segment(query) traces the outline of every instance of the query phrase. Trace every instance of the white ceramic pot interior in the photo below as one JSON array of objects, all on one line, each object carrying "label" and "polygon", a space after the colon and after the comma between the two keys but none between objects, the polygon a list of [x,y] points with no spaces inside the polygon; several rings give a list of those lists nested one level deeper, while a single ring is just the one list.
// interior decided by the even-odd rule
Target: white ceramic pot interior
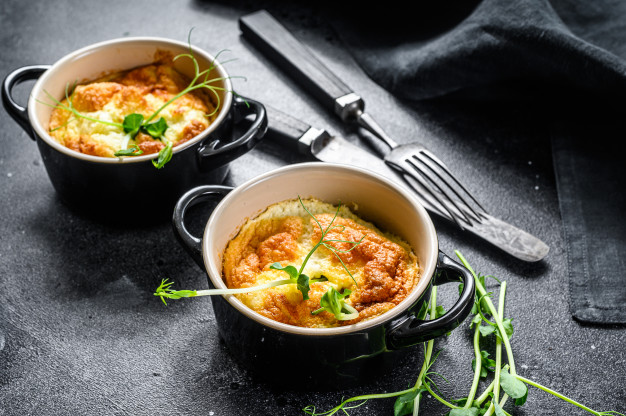
[{"label": "white ceramic pot interior", "polygon": [[280,323],[260,315],[248,308],[235,297],[231,295],[225,297],[229,302],[247,316],[269,327],[292,333],[316,335],[331,335],[351,332],[380,324],[401,313],[418,299],[426,288],[435,270],[438,253],[438,244],[435,230],[429,215],[416,199],[408,191],[384,178],[363,169],[341,165],[313,162],[293,165],[275,170],[244,183],[226,196],[215,209],[208,221],[203,236],[203,253],[205,266],[210,279],[217,288],[226,287],[221,277],[222,254],[229,240],[233,238],[248,218],[254,218],[272,204],[288,199],[314,197],[333,204],[342,203],[352,207],[355,203],[358,207],[355,213],[382,229],[403,237],[413,248],[420,264],[422,277],[411,294],[398,305],[383,315],[349,326],[333,328],[303,328]]},{"label": "white ceramic pot interior", "polygon": [[[101,163],[134,163],[152,159],[156,155],[148,155],[125,158],[111,158],[88,155],[69,149],[55,141],[48,133],[49,121],[53,108],[41,103],[55,103],[47,96],[46,91],[59,101],[65,97],[66,87],[98,79],[104,76],[155,62],[155,54],[159,51],[170,51],[174,57],[180,54],[189,54],[189,44],[168,39],[149,37],[116,39],[88,46],[63,57],[41,76],[33,87],[28,103],[28,115],[36,134],[52,147],[71,156]],[[214,65],[210,78],[226,78],[216,85],[225,90],[217,92],[220,98],[220,108],[215,120],[205,131],[191,140],[175,148],[174,153],[196,143],[215,130],[226,116],[232,104],[232,85],[224,68],[210,55],[204,51],[192,46],[193,56],[197,59],[201,71]],[[182,56],[173,63],[177,70],[191,79],[195,73],[192,60]]]}]

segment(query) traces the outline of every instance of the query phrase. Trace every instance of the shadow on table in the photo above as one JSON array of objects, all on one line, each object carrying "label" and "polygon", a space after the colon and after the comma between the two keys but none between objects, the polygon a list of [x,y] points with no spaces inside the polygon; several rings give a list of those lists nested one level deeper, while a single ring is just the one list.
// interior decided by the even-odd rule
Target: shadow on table
[{"label": "shadow on table", "polygon": [[[30,220],[28,231],[38,243],[47,246],[43,250],[46,256],[37,260],[47,265],[50,277],[49,284],[55,284],[54,291],[56,296],[79,299],[109,295],[109,301],[121,308],[154,299],[152,293],[164,277],[174,280],[181,285],[206,286],[206,281],[202,272],[176,240],[169,221],[157,224],[130,226],[101,223],[75,213],[65,206],[57,197],[52,200],[49,206],[40,206]],[[156,306],[162,305],[157,299]]]}]

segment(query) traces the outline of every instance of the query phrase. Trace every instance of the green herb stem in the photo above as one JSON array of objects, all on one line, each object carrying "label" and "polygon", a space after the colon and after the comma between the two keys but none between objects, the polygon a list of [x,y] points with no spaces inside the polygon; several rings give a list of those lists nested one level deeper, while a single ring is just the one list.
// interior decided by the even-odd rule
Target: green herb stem
[{"label": "green herb stem", "polygon": [[[102,124],[119,128],[123,128],[121,123],[110,122],[103,120],[98,119],[82,114],[72,108],[68,110],[71,111],[75,116],[94,122]],[[64,109],[68,109],[67,107]]]},{"label": "green herb stem", "polygon": [[[489,393],[493,391],[495,384],[495,379],[487,387],[479,397],[475,401],[475,405],[480,406],[489,397]],[[504,394],[502,399],[499,404],[503,408],[505,404],[509,397],[508,395]],[[495,409],[492,404],[488,409],[483,416],[490,416]],[[506,415],[509,413],[503,410]]]},{"label": "green herb stem", "polygon": [[126,134],[124,137],[123,141],[121,145],[121,149],[122,151],[128,149],[129,141],[130,143],[131,138],[130,134]]},{"label": "green herb stem", "polygon": [[[509,398],[510,397],[506,394],[504,394],[499,404],[501,408],[503,408]],[[506,414],[508,415],[509,414],[505,412],[505,414]]]},{"label": "green herb stem", "polygon": [[[500,384],[500,375],[502,363],[502,341],[500,337],[496,337],[496,361],[494,379],[494,398],[496,402],[499,400]],[[500,289],[499,300],[498,312],[501,319],[504,317],[504,311],[506,288],[506,281],[502,281]]]},{"label": "green herb stem", "polygon": [[476,323],[473,339],[473,344],[475,359],[475,365],[473,381],[464,408],[469,409],[473,404],[474,398],[477,391],[480,379],[482,366],[482,356],[479,342],[480,340],[480,325]]},{"label": "green herb stem", "polygon": [[612,411],[610,412],[597,412],[590,408],[567,397],[562,394],[531,380],[516,374],[515,377],[519,380],[527,384],[535,387],[546,392],[563,400],[588,412],[597,416],[603,416],[612,414],[615,415],[622,415],[622,413]]},{"label": "green herb stem", "polygon": [[[342,410],[347,415],[346,409],[350,409],[346,405],[353,402],[363,401],[364,402],[373,399],[381,399],[401,396],[410,393],[412,393],[422,388],[422,385],[435,397],[443,403],[452,408],[459,408],[447,402],[442,398],[435,394],[424,381],[431,364],[431,359],[434,346],[434,340],[430,340],[426,343],[424,359],[421,369],[414,386],[405,390],[388,393],[370,394],[355,396],[345,400],[333,408],[323,413],[316,413],[314,407],[308,406],[303,411],[311,416],[331,416]],[[437,306],[436,302],[437,294],[437,288],[433,287],[431,294],[431,304],[430,319],[435,319]],[[418,394],[415,399],[413,414],[416,415],[419,407],[419,399],[420,395]]]},{"label": "green herb stem", "polygon": [[419,407],[421,400],[421,394],[417,394],[414,400],[414,403],[412,416],[418,416],[419,412]]},{"label": "green herb stem", "polygon": [[[159,297],[167,305],[165,298],[176,299],[203,296],[238,294],[253,292],[287,284],[296,284],[298,289],[302,294],[303,300],[309,299],[310,284],[327,281],[326,277],[311,279],[303,273],[305,266],[313,254],[320,246],[324,245],[337,255],[336,251],[348,252],[363,240],[364,236],[360,241],[336,240],[324,240],[330,230],[337,228],[345,229],[345,226],[332,226],[342,206],[338,206],[333,218],[325,230],[319,221],[305,206],[299,195],[298,197],[300,204],[319,226],[322,235],[319,241],[307,254],[299,270],[294,266],[290,265],[284,266],[279,262],[270,265],[270,269],[283,271],[289,275],[290,279],[277,280],[261,285],[244,288],[234,288],[197,290],[175,290],[171,288],[172,282],[168,282],[164,278],[154,294]],[[356,319],[359,315],[358,310],[345,302],[351,291],[347,289],[340,293],[331,285],[320,299],[320,308],[311,312],[314,315],[326,311],[332,313],[336,319],[344,321]],[[162,167],[171,157],[171,142],[164,138],[162,139],[167,145],[159,154],[157,161],[153,160],[153,164],[158,168]],[[327,245],[328,242],[343,242],[353,244],[350,250],[339,250]],[[354,278],[343,262],[343,267],[357,285]],[[169,149],[169,155],[162,151]]]},{"label": "green herb stem", "polygon": [[[424,360],[415,384],[412,390],[419,390],[424,382],[427,372],[432,365],[431,360],[434,347],[434,339],[430,339],[425,345],[424,351]],[[437,287],[433,286],[431,293],[430,316],[430,320],[435,319],[437,310]],[[422,394],[418,394],[415,398],[413,413],[413,416],[417,416],[418,415],[420,399]]]},{"label": "green herb stem", "polygon": [[[419,388],[422,384],[427,372],[430,367],[430,363],[434,347],[434,340],[432,339],[427,341],[425,345],[424,361],[417,379],[414,388]],[[437,304],[436,300],[437,296],[437,287],[433,286],[431,291],[430,312],[430,320],[434,320],[436,316]]]},{"label": "green herb stem", "polygon": [[[304,409],[304,412],[312,416],[330,416],[335,414],[340,411],[342,411],[346,414],[348,414],[346,410],[355,407],[357,407],[363,404],[367,401],[373,399],[381,399],[395,397],[410,393],[414,391],[414,388],[410,388],[405,390],[396,392],[387,393],[369,394],[357,396],[352,397],[343,401],[339,404],[333,408],[325,412],[321,413],[316,413],[314,407],[309,406]],[[358,406],[346,407],[347,404],[359,401],[363,401]]]},{"label": "green herb stem", "polygon": [[197,296],[227,295],[232,294],[239,294],[253,292],[263,290],[274,287],[288,284],[295,283],[290,279],[283,279],[269,282],[261,285],[244,288],[240,288],[212,289],[201,290],[197,291]]},{"label": "green herb stem", "polygon": [[507,355],[507,361],[510,367],[510,371],[512,375],[516,374],[515,366],[515,362],[511,346],[501,318],[497,313],[492,302],[487,298],[487,303],[495,318],[500,332],[502,341],[504,344]]},{"label": "green herb stem", "polygon": [[[500,388],[500,378],[502,363],[502,341],[500,337],[496,337],[496,359],[493,387],[493,400],[498,403]],[[499,297],[498,313],[501,319],[504,317],[504,310],[506,290],[506,280],[501,282]],[[490,416],[495,410],[495,406],[491,404],[484,416]],[[499,405],[503,407],[509,396],[505,394]]]},{"label": "green herb stem", "polygon": [[[418,389],[422,386],[425,375],[430,366],[430,361],[434,347],[434,340],[429,340],[426,344],[424,356],[424,361],[416,382],[413,389]],[[433,289],[437,289],[434,286]]]},{"label": "green herb stem", "polygon": [[424,386],[431,396],[444,405],[452,409],[460,409],[461,407],[453,404],[447,401],[440,396],[432,390],[432,389],[428,383],[425,383]]},{"label": "green herb stem", "polygon": [[340,317],[337,319],[342,320],[350,320],[355,319],[358,317],[359,313],[355,308],[350,305],[346,303],[343,304],[343,309],[344,309],[349,313],[342,313]]},{"label": "green herb stem", "polygon": [[317,249],[322,243],[323,239],[325,235],[325,231],[322,235],[322,237],[318,243],[308,252],[305,258],[298,271],[298,274],[302,274],[307,263],[310,258]]},{"label": "green herb stem", "polygon": [[[186,89],[185,89],[166,102],[151,115],[146,119],[144,123],[146,124],[152,121],[160,112],[174,101],[186,94],[190,90]],[[195,78],[193,82],[191,83],[195,82]]]},{"label": "green herb stem", "polygon": [[[217,295],[226,295],[248,293],[263,290],[274,287],[289,284],[296,284],[295,279],[288,279],[276,280],[260,285],[250,287],[242,288],[211,289],[199,290],[174,290],[170,287],[173,282],[167,282],[167,279],[163,279],[160,286],[156,290],[154,294],[155,296],[159,296],[165,302],[164,298],[177,299],[184,297],[212,296]],[[311,279],[311,283],[326,281],[325,279]]]},{"label": "green herb stem", "polygon": [[77,111],[73,106],[70,96],[68,96],[68,88],[66,88],[66,98],[68,101],[68,106],[63,104],[51,95],[51,94],[44,90],[44,93],[52,100],[56,103],[56,106],[51,105],[38,100],[42,104],[52,107],[57,107],[70,112],[78,118],[82,118],[90,121],[116,127],[123,129],[123,125],[120,123],[111,122],[94,118],[89,116],[84,115]]},{"label": "green herb stem", "polygon": [[[363,240],[364,236],[358,241],[336,240],[324,240],[329,231],[337,227],[344,227],[342,226],[332,226],[339,213],[340,205],[334,214],[333,218],[326,229],[323,228],[321,224],[309,210],[305,206],[300,197],[298,197],[302,206],[305,210],[313,219],[319,227],[322,234],[320,239],[314,247],[309,252],[305,258],[297,274],[302,274],[305,266],[310,258],[319,246],[323,245],[333,253],[339,260],[344,268],[358,287],[358,284],[340,257],[338,256],[337,251],[344,252],[348,252],[357,246]],[[348,250],[338,250],[327,244],[329,242],[344,242],[353,244],[352,248]]]},{"label": "green herb stem", "polygon": [[[501,411],[503,412],[505,416],[510,416],[512,415],[503,409],[503,408],[508,397],[506,394],[504,399],[497,405],[499,406]],[[491,415],[492,411],[493,408],[495,412],[495,406],[493,405],[493,401],[491,406],[489,410],[483,416],[488,415],[486,416]]]},{"label": "green herb stem", "polygon": [[515,364],[512,349],[501,318],[491,300],[482,284],[480,282],[475,273],[467,261],[459,251],[454,251],[463,264],[471,273],[474,277],[476,285],[476,289],[484,299],[492,315],[496,321],[497,326],[500,332],[502,340],[503,340],[507,354],[508,363],[510,367],[510,371],[512,375],[516,375]]},{"label": "green herb stem", "polygon": [[[512,396],[517,406],[523,405],[528,394],[527,385],[533,386],[596,416],[626,416],[625,414],[613,410],[598,412],[560,393],[515,373],[513,367],[512,351],[505,325],[512,330],[509,319],[504,320],[506,291],[507,287],[506,281],[500,281],[500,290],[497,311],[487,293],[483,284],[485,276],[477,276],[462,255],[456,250],[457,255],[466,268],[471,272],[477,284],[478,297],[476,303],[475,316],[471,323],[476,324],[473,340],[475,359],[475,372],[472,386],[468,397],[454,402],[460,403],[465,399],[463,407],[450,403],[433,390],[435,386],[429,375],[438,373],[428,371],[434,363],[432,356],[434,340],[429,340],[424,346],[424,360],[415,385],[410,389],[392,393],[357,396],[344,401],[329,411],[318,415],[331,415],[341,411],[347,415],[349,410],[358,406],[347,407],[346,403],[361,400],[363,405],[368,399],[393,397],[407,395],[397,399],[394,407],[395,413],[405,415],[412,411],[413,416],[418,415],[422,394],[427,391],[433,398],[445,406],[462,414],[475,412],[484,416],[499,415],[512,416],[503,408]],[[490,312],[491,316],[495,319],[497,328],[496,337],[496,360],[484,360],[479,346],[481,321],[487,318],[479,313],[481,306]],[[480,396],[474,400],[482,365],[492,366],[492,361],[495,368],[494,379],[486,388]],[[436,304],[436,288],[433,288],[432,302],[429,313],[433,320],[438,310]],[[503,364],[502,344],[504,345],[509,363]],[[487,335],[495,333],[491,330],[483,333]],[[490,403],[484,403],[491,398]],[[498,397],[502,391],[502,398]],[[312,415],[316,413],[306,412]],[[480,304],[484,300],[484,305]]]},{"label": "green herb stem", "polygon": [[492,392],[494,388],[495,380],[490,383],[479,397],[475,399],[475,403],[479,405],[483,403],[489,396],[489,392],[490,394]]},{"label": "green herb stem", "polygon": [[152,164],[158,169],[162,169],[165,164],[171,160],[173,153],[173,143],[164,137],[163,136],[162,140],[166,146],[160,150],[158,154],[157,158],[152,160]]}]

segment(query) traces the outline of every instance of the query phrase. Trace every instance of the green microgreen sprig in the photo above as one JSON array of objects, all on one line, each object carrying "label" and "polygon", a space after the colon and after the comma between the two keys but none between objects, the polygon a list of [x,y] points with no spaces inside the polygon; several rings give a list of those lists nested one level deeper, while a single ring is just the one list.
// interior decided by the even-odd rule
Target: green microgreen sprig
[{"label": "green microgreen sprig", "polygon": [[353,307],[345,302],[346,298],[351,294],[350,290],[346,289],[341,293],[331,286],[322,296],[320,302],[321,308],[311,312],[314,316],[324,311],[330,312],[339,320],[351,320],[358,317],[358,311]]},{"label": "green microgreen sprig", "polygon": [[[327,234],[334,229],[340,229],[342,233],[345,229],[345,226],[339,225],[333,225],[341,208],[341,204],[339,204],[335,213],[328,226],[325,229],[318,220],[303,203],[302,199],[298,195],[298,199],[301,205],[311,218],[315,221],[321,232],[321,238],[308,253],[299,269],[294,266],[289,266],[283,267],[278,263],[274,263],[270,268],[287,272],[292,278],[297,280],[298,284],[298,288],[302,293],[304,300],[309,299],[308,293],[310,289],[308,276],[303,274],[304,269],[311,256],[321,245],[329,250],[335,255],[354,282],[358,286],[354,277],[341,258],[338,253],[348,253],[364,240],[365,236],[364,234],[359,241],[352,241],[337,239],[326,239]],[[323,311],[327,311],[333,314],[337,320],[348,320],[355,319],[358,315],[358,311],[345,302],[347,297],[352,292],[346,289],[343,294],[339,293],[332,285],[323,296],[320,301],[321,307],[311,313],[315,315]],[[333,242],[339,242],[352,244],[352,248],[345,250],[341,250],[329,244]]]},{"label": "green microgreen sprig", "polygon": [[[378,393],[355,396],[344,400],[337,406],[327,411],[318,413],[315,406],[309,405],[303,409],[304,413],[314,416],[331,416],[341,411],[348,416],[348,410],[357,408],[363,405],[369,400],[391,398],[396,397],[397,399],[394,405],[394,414],[395,416],[408,414],[414,410],[415,403],[419,403],[422,393],[429,390],[424,385],[424,380],[426,380],[430,374],[429,370],[435,361],[438,354],[433,357],[434,340],[431,340],[423,344],[424,348],[424,360],[416,382],[413,387],[400,391],[388,393]],[[436,303],[437,295],[437,287],[433,286],[431,294],[430,305],[430,309],[426,311],[432,320],[437,316],[437,307]]]},{"label": "green microgreen sprig", "polygon": [[173,155],[173,143],[163,137],[162,140],[165,144],[165,146],[159,153],[157,159],[153,159],[152,162],[155,167],[159,169],[163,167],[167,163],[170,161]]},{"label": "green microgreen sprig", "polygon": [[143,154],[143,151],[136,145],[131,146],[133,147],[128,148],[128,147],[115,153],[115,156],[135,156]]},{"label": "green microgreen sprig", "polygon": [[[170,287],[174,284],[167,279],[163,279],[153,295],[158,296],[167,306],[166,299],[177,299],[200,296],[222,295],[248,293],[288,284],[296,284],[297,289],[301,292],[303,300],[309,300],[310,284],[329,281],[326,277],[312,278],[303,273],[305,266],[315,251],[321,246],[328,248],[340,261],[346,271],[357,285],[356,281],[337,253],[348,252],[361,243],[365,236],[358,241],[353,241],[334,239],[326,239],[326,235],[333,229],[339,228],[343,231],[345,226],[333,225],[341,208],[340,203],[329,225],[324,229],[318,220],[306,207],[300,196],[298,196],[299,202],[304,209],[315,221],[321,231],[321,238],[307,254],[299,269],[292,265],[283,266],[279,261],[270,265],[270,269],[284,271],[290,277],[287,279],[277,280],[253,287],[229,289],[185,290],[175,290]],[[320,299],[320,308],[311,313],[315,315],[325,311],[332,313],[339,320],[350,320],[358,317],[358,311],[345,302],[351,291],[346,289],[340,294],[332,285]],[[328,243],[341,242],[352,244],[351,248],[347,250],[339,250]]]},{"label": "green microgreen sprig", "polygon": [[[596,411],[558,392],[520,375],[516,372],[513,352],[510,342],[513,331],[512,319],[504,318],[506,282],[494,278],[500,285],[497,309],[492,300],[492,294],[485,290],[485,278],[490,276],[477,275],[459,251],[454,251],[462,264],[470,271],[476,284],[477,292],[472,311],[473,316],[469,325],[474,328],[473,339],[474,358],[472,364],[474,375],[468,396],[448,401],[442,396],[432,376],[438,374],[428,370],[434,365],[437,354],[433,355],[434,339],[424,344],[424,360],[415,385],[408,389],[390,393],[361,395],[342,400],[340,404],[330,410],[318,413],[313,405],[303,408],[304,413],[314,416],[332,416],[340,411],[349,416],[348,410],[354,409],[371,399],[380,399],[396,397],[394,404],[394,416],[418,415],[421,400],[424,392],[449,409],[448,416],[511,416],[504,408],[508,400],[513,399],[514,406],[522,406],[527,402],[529,385],[552,395],[595,416],[626,416],[625,414],[614,410],[604,411]],[[433,287],[432,292],[429,316],[433,319],[439,315],[436,304],[436,287]],[[495,336],[495,359],[489,358],[491,354],[483,348],[481,341],[491,344]],[[477,396],[480,381],[492,375],[493,379],[481,394]]]},{"label": "green microgreen sprig", "polygon": [[[152,162],[155,167],[159,169],[171,160],[173,153],[173,144],[163,136],[169,127],[163,117],[153,121],[167,106],[186,94],[196,90],[205,90],[212,94],[216,103],[214,110],[204,116],[208,118],[216,114],[221,105],[220,91],[226,91],[226,89],[214,84],[234,77],[223,77],[209,78],[210,73],[216,68],[216,60],[219,55],[226,50],[220,51],[207,69],[201,71],[199,64],[193,53],[191,43],[191,30],[188,37],[189,53],[180,54],[174,57],[174,61],[183,58],[190,58],[194,67],[194,76],[188,86],[165,103],[145,119],[142,114],[134,113],[126,115],[122,123],[117,123],[88,116],[77,111],[73,105],[72,99],[76,84],[71,88],[73,94],[69,94],[69,84],[65,87],[65,97],[69,104],[65,105],[44,90],[45,94],[56,104],[54,105],[39,101],[42,104],[68,111],[74,115],[75,119],[82,118],[94,122],[118,128],[124,131],[126,136],[120,150],[113,154],[118,157],[137,156],[144,153],[135,146],[128,148],[129,141],[134,138],[140,132],[147,134],[155,140],[161,140],[165,145],[159,152],[157,156]],[[63,125],[50,131],[53,131],[63,127],[74,119],[70,119]]]},{"label": "green microgreen sprig", "polygon": [[[345,229],[345,226],[341,225],[333,225],[334,222],[340,210],[341,205],[340,203],[331,221],[326,229],[323,228],[321,224],[313,214],[308,210],[299,197],[298,197],[301,204],[304,209],[312,218],[318,226],[322,234],[320,240],[307,255],[300,269],[300,273],[301,273],[305,265],[311,256],[317,249],[319,246],[323,246],[332,252],[339,261],[344,269],[348,274],[358,288],[358,284],[353,276],[339,255],[339,253],[348,253],[359,245],[365,237],[364,234],[359,241],[351,241],[339,239],[325,239],[326,235],[333,229],[340,229],[342,233]],[[346,250],[338,249],[328,243],[336,242],[352,244],[352,247]]]},{"label": "green microgreen sprig", "polygon": [[[226,289],[187,290],[175,290],[170,287],[175,282],[171,282],[166,279],[162,279],[161,283],[155,291],[154,295],[160,297],[164,304],[167,304],[165,299],[177,299],[201,296],[226,295],[248,293],[263,290],[282,285],[294,283],[292,279],[285,279],[272,281],[264,284],[251,287]],[[313,282],[319,282],[326,281],[326,278],[321,278],[317,279],[313,279]]]},{"label": "green microgreen sprig", "polygon": [[[76,118],[82,118],[94,122],[123,129],[123,124],[94,118],[83,114],[78,111],[74,108],[73,101],[73,96],[75,89],[76,83],[71,87],[72,93],[69,93],[70,88],[68,83],[66,86],[65,91],[65,97],[68,105],[65,105],[50,94],[48,91],[44,90],[44,92],[56,105],[52,105],[41,101],[37,101],[43,104],[55,108],[59,108],[72,113]],[[59,126],[51,131],[54,131],[64,126]],[[72,121],[73,120],[69,120],[66,124]]]}]

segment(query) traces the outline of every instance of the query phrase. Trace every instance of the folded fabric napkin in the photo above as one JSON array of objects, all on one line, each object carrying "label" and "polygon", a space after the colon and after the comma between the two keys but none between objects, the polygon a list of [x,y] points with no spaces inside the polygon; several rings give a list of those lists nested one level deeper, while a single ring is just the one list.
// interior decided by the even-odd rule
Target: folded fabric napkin
[{"label": "folded fabric napkin", "polygon": [[[626,2],[619,0],[518,0],[452,1],[445,2],[426,2],[415,5],[415,12],[387,6],[363,11],[348,24],[343,20],[335,28],[355,59],[372,79],[407,104],[443,100],[530,102],[528,110],[543,114],[546,130],[554,128],[553,149],[557,186],[567,250],[572,313],[575,318],[585,322],[626,324],[626,276],[623,272],[626,247],[624,212],[625,171],[621,162],[597,147],[600,130],[590,127],[589,119],[609,115],[616,109],[615,100],[622,109],[626,94]],[[603,146],[611,148],[623,141],[624,129],[607,122],[602,128]],[[568,129],[555,128],[564,124]]]},{"label": "folded fabric napkin", "polygon": [[566,240],[570,286],[571,309],[573,316],[580,321],[611,324],[626,324],[626,279],[623,274],[626,267],[626,222],[624,218],[626,211],[626,171],[623,154],[616,150],[614,133],[619,130],[613,125],[622,124],[613,120],[594,121],[586,126],[567,124],[555,127],[552,137],[553,153],[564,236]]},{"label": "folded fabric napkin", "polygon": [[452,0],[444,2],[423,2],[414,5],[415,11],[409,12],[394,6],[363,10],[349,23],[342,19],[336,28],[350,51],[369,76],[386,89],[407,102],[447,96],[460,96],[472,99],[497,97],[502,91],[529,94],[540,93],[548,99],[555,90],[572,90],[613,96],[626,94],[626,24],[626,2],[619,0],[560,0],[552,2],[545,0]]}]

